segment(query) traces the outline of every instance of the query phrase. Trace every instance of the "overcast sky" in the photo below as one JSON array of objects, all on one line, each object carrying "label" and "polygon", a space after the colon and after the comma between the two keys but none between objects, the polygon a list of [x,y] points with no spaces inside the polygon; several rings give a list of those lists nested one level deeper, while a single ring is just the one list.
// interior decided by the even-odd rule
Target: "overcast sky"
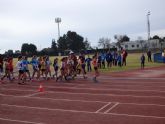
[{"label": "overcast sky", "polygon": [[63,20],[60,25],[61,35],[65,34],[68,30],[75,31],[82,36],[86,38],[90,41],[92,46],[96,46],[99,38],[102,37],[107,37],[114,41],[114,34],[126,34],[133,40],[138,38],[136,37],[142,36],[145,40],[147,37],[147,20],[146,15],[149,10],[151,13],[150,17],[151,25],[151,35],[156,34],[161,36],[165,36],[165,0],[0,0],[0,49],[0,53],[2,53],[6,50],[11,49],[16,50],[20,50],[22,43],[34,43],[40,49],[51,46],[51,42],[53,38],[57,40],[58,36],[57,25],[55,22],[55,17],[59,17]]}]

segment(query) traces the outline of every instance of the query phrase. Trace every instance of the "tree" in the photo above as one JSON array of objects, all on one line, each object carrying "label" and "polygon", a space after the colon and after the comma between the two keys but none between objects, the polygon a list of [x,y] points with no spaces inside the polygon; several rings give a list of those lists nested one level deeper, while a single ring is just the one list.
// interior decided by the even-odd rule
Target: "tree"
[{"label": "tree", "polygon": [[57,44],[55,40],[56,39],[52,39],[51,49],[55,52],[57,52]]},{"label": "tree", "polygon": [[24,56],[28,50],[29,52],[28,47],[29,47],[28,43],[24,43],[23,45],[22,43],[21,52]]},{"label": "tree", "polygon": [[84,39],[84,38],[75,32],[68,31],[67,34],[67,38],[69,46],[70,49],[77,52],[81,50],[84,50],[85,49],[85,45],[83,41]]},{"label": "tree", "polygon": [[37,47],[33,44],[29,44],[29,52],[32,56],[33,55],[37,53]]},{"label": "tree", "polygon": [[90,43],[87,38],[86,38],[84,42],[85,48],[86,50],[91,49],[91,47]]},{"label": "tree", "polygon": [[125,42],[129,42],[130,40],[130,38],[126,35],[114,35],[114,39],[117,40],[116,45],[119,46],[117,47],[121,49],[121,47],[122,49],[121,44]]},{"label": "tree", "polygon": [[154,35],[152,39],[161,39],[158,35],[155,35],[155,37]]},{"label": "tree", "polygon": [[121,40],[122,42],[126,42],[130,41],[130,39],[127,35],[123,35]]},{"label": "tree", "polygon": [[5,54],[10,56],[14,54],[13,51],[14,50],[9,50],[5,52]]},{"label": "tree", "polygon": [[33,44],[24,43],[23,45],[22,43],[21,52],[23,55],[33,55],[37,53],[37,47]]},{"label": "tree", "polygon": [[100,38],[98,42],[98,46],[100,46],[104,48],[105,49],[110,48],[110,43],[111,39],[107,38]]},{"label": "tree", "polygon": [[68,37],[64,34],[62,38],[61,36],[57,42],[58,44],[58,48],[60,52],[64,51],[68,49],[68,45],[66,37]]},{"label": "tree", "polygon": [[[159,43],[161,48],[160,48],[162,52],[163,47],[162,49],[163,45],[164,41],[165,43],[165,37],[163,38],[159,37],[158,35],[154,35],[152,39],[157,40],[159,40]],[[154,44],[153,45],[155,48]]]},{"label": "tree", "polygon": [[122,39],[121,35],[114,35],[114,39],[117,40],[116,45],[119,49],[123,48],[121,46],[121,37]]},{"label": "tree", "polygon": [[75,32],[69,31],[68,30],[67,34],[64,34],[63,37],[59,37],[61,38],[57,41],[58,45],[58,49],[61,51],[70,50],[77,52],[82,51],[80,50],[85,50],[86,48],[87,42],[82,41],[84,40],[84,38]]}]

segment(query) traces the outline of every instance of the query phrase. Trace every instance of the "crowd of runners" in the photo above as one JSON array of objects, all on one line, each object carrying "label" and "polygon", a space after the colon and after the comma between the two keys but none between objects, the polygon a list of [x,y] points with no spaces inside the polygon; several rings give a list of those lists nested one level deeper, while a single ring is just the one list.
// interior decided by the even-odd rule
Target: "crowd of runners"
[{"label": "crowd of runners", "polygon": [[34,55],[30,60],[25,56],[19,56],[16,65],[13,64],[13,59],[12,57],[8,57],[4,58],[0,55],[0,74],[1,80],[2,82],[5,78],[12,82],[14,80],[18,80],[18,84],[26,84],[27,81],[40,80],[44,79],[45,80],[54,79],[55,81],[59,81],[66,80],[66,81],[70,80],[74,80],[80,73],[85,80],[87,77],[87,72],[91,72],[93,68],[94,73],[93,80],[95,82],[97,82],[97,77],[99,76],[99,72],[98,69],[104,69],[107,65],[107,69],[114,65],[115,66],[119,66],[126,65],[126,62],[127,52],[123,50],[122,54],[117,52],[95,53],[91,58],[89,54],[86,58],[84,53],[82,53],[78,56],[77,56],[72,52],[66,57],[62,57],[59,61],[59,58],[55,58],[53,62],[50,61],[49,56],[46,56],[38,57]]}]

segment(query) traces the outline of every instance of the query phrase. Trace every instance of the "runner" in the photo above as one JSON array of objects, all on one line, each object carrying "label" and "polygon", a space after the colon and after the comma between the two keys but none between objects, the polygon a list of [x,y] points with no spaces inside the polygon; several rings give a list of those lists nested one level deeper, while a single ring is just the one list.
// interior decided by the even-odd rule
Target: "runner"
[{"label": "runner", "polygon": [[32,79],[33,81],[34,79],[34,77],[37,72],[37,79],[38,81],[40,77],[40,73],[38,65],[39,67],[39,61],[38,61],[36,56],[33,56],[31,62],[33,70]]},{"label": "runner", "polygon": [[22,62],[24,70],[24,72],[28,74],[28,77],[31,82],[31,78],[29,69],[28,64],[30,64],[30,62],[29,62],[27,57],[25,56],[21,57],[23,58]]},{"label": "runner", "polygon": [[98,82],[97,79],[98,75],[99,77],[98,65],[97,60],[98,62],[97,55],[94,55],[93,58],[92,62],[94,69],[95,73],[93,79],[94,82]]},{"label": "runner", "polygon": [[[22,61],[22,56],[19,56],[18,59],[18,61],[16,66],[18,70],[19,74],[18,75],[18,84],[25,84],[24,79],[25,81],[26,76],[26,72],[25,74]],[[22,82],[21,83],[21,81],[22,81]]]},{"label": "runner", "polygon": [[47,79],[52,79],[51,78],[51,69],[50,68],[51,62],[48,55],[47,57],[46,55],[46,61],[45,59],[46,63],[46,75],[48,76],[49,73],[49,78],[47,76]]},{"label": "runner", "polygon": [[54,61],[53,66],[55,74],[54,73],[53,78],[56,77],[57,80],[58,75],[58,71],[59,67],[58,62],[58,58],[55,58]]},{"label": "runner", "polygon": [[60,71],[60,75],[57,77],[56,82],[60,79],[62,81],[63,78],[67,79],[65,77],[67,72],[66,71],[66,65],[67,57],[63,57],[61,60],[61,66]]},{"label": "runner", "polygon": [[3,61],[3,57],[0,53],[0,77],[3,73],[3,63],[4,65]]},{"label": "runner", "polygon": [[4,59],[5,69],[5,73],[3,77],[0,79],[2,80],[6,77],[11,81],[12,81],[10,71],[11,68],[10,67],[9,61],[10,63],[10,58],[6,58]]}]

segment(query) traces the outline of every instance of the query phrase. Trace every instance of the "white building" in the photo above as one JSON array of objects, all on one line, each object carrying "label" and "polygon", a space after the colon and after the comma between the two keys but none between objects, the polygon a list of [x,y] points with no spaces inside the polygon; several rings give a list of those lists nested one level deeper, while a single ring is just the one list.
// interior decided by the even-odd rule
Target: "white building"
[{"label": "white building", "polygon": [[[158,49],[165,48],[165,42],[160,43],[159,40],[148,40],[150,41],[146,40],[143,40],[139,41],[131,41],[122,43],[121,46],[123,49],[130,50],[134,50],[149,49],[156,49],[157,48]],[[119,47],[115,44],[117,43],[112,43],[111,46],[111,48],[117,48]]]}]

